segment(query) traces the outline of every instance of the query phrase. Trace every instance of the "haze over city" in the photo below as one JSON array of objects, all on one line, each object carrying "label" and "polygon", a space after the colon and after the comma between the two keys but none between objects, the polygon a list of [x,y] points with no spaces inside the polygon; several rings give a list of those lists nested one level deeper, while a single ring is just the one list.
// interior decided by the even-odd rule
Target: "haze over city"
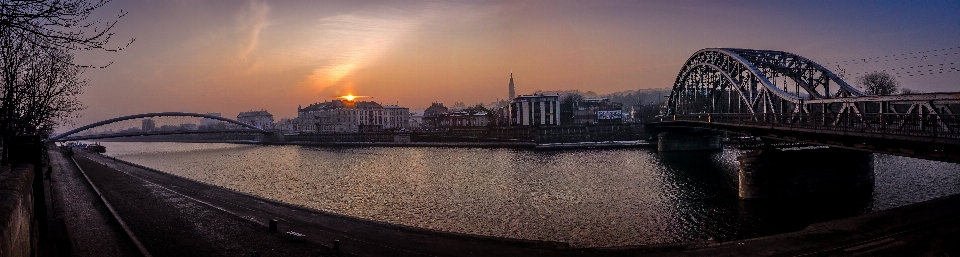
[{"label": "haze over city", "polygon": [[632,256],[801,256],[960,256],[960,16],[960,1],[894,2],[881,1],[573,0],[518,1],[355,0],[0,0],[0,255],[61,256]]},{"label": "haze over city", "polygon": [[[135,42],[120,52],[78,51],[78,63],[97,66],[113,63],[105,69],[89,69],[84,76],[91,82],[79,99],[88,107],[75,122],[77,126],[129,114],[164,111],[216,112],[230,118],[243,111],[267,109],[278,118],[296,117],[296,108],[348,94],[370,96],[365,99],[417,109],[429,106],[431,102],[487,103],[506,98],[509,73],[515,74],[518,95],[543,90],[588,90],[602,94],[630,90],[671,87],[681,65],[697,50],[710,47],[725,47],[780,50],[795,53],[824,64],[868,58],[960,47],[960,2],[801,1],[648,1],[484,1],[480,2],[412,1],[274,1],[115,1],[96,11],[103,20],[113,20],[121,11],[128,13],[118,21],[112,45],[122,45],[133,37]],[[899,78],[903,86],[926,92],[956,91],[960,72]],[[846,72],[876,68],[850,64]],[[957,59],[918,60],[935,64]],[[892,62],[892,69],[915,64]]]}]

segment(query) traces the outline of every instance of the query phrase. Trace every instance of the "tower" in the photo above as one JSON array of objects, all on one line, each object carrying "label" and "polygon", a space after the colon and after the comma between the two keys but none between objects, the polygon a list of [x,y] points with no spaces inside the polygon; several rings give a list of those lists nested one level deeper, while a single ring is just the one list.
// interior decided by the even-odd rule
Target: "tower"
[{"label": "tower", "polygon": [[515,90],[514,79],[513,81],[512,71],[510,75],[509,90],[509,96],[508,100],[511,101],[516,97]]}]

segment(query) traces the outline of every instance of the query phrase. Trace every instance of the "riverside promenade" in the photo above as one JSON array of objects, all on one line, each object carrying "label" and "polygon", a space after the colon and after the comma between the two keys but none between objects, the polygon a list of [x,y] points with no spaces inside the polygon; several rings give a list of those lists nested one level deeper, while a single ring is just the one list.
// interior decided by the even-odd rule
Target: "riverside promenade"
[{"label": "riverside promenade", "polygon": [[[842,256],[870,255],[909,256],[953,256],[960,253],[960,196],[952,196],[866,215],[811,225],[803,231],[738,241],[720,242],[706,241],[663,245],[604,248],[570,248],[565,243],[507,239],[443,232],[361,219],[310,209],[262,198],[140,167],[96,154],[78,151],[72,160],[51,149],[52,177],[57,189],[54,196],[69,235],[74,256],[252,256],[255,251],[264,256],[798,256],[811,255]],[[92,188],[86,184],[87,177],[112,207],[106,208]],[[285,231],[293,231],[306,235],[302,240],[287,238]],[[278,219],[278,232],[269,232],[268,221]],[[111,216],[111,208],[123,225]],[[335,240],[339,241],[338,250],[333,249]]]}]

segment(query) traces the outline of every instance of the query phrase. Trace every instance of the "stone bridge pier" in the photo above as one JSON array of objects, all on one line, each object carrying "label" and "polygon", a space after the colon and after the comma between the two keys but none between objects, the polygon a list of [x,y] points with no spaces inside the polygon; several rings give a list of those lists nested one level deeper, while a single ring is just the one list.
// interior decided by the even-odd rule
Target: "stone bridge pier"
[{"label": "stone bridge pier", "polygon": [[811,196],[828,196],[840,194],[864,193],[872,191],[874,184],[874,169],[873,154],[868,152],[831,148],[801,148],[787,149],[765,148],[744,153],[737,158],[740,164],[739,175],[739,198],[744,199],[776,199]]}]

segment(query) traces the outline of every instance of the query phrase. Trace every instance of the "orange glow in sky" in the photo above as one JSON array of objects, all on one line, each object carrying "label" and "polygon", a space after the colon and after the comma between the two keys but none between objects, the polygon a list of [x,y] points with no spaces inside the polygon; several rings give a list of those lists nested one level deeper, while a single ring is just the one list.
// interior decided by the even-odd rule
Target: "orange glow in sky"
[{"label": "orange glow in sky", "polygon": [[[489,104],[509,97],[508,87],[512,70],[517,94],[562,90],[592,91],[599,94],[671,87],[683,63],[694,53],[702,48],[721,47],[778,50],[795,53],[832,68],[862,69],[841,61],[954,47],[960,42],[959,2],[948,1],[922,4],[910,2],[836,1],[812,3],[807,1],[739,2],[711,1],[641,1],[619,0],[583,1],[351,1],[347,0],[291,1],[246,0],[242,1],[115,1],[96,11],[97,18],[112,22],[121,11],[128,12],[112,31],[118,44],[134,37],[137,41],[120,52],[77,51],[77,64],[99,66],[114,63],[110,68],[86,70],[83,77],[90,82],[78,99],[87,107],[74,122],[79,126],[130,114],[171,111],[219,114],[231,118],[243,111],[267,109],[276,119],[297,117],[297,107],[333,99],[355,100],[354,91],[377,97],[373,101],[397,104],[412,110],[428,108],[433,103]],[[902,86],[927,92],[954,92],[960,72],[940,75],[898,78]],[[953,56],[937,56],[935,62],[957,63]],[[848,74],[848,83],[858,74]]]},{"label": "orange glow in sky", "polygon": [[358,98],[366,98],[371,96],[355,96],[351,94],[347,94],[349,95],[341,96],[337,96],[336,98],[342,99],[348,101],[353,101]]}]

